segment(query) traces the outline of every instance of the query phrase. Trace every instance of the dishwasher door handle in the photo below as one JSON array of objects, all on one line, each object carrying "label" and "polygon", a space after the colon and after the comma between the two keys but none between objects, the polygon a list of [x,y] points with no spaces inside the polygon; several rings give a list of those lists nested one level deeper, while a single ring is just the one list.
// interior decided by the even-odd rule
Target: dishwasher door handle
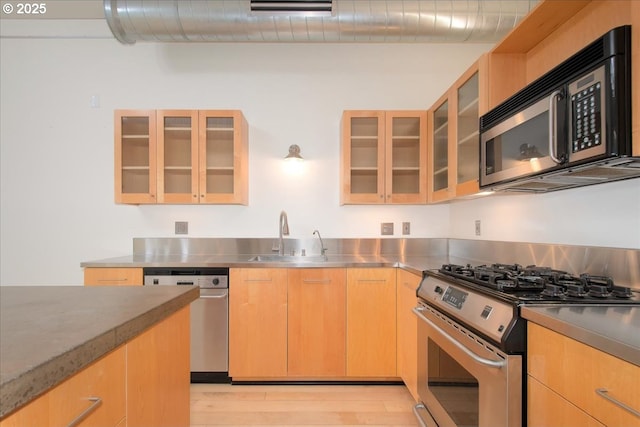
[{"label": "dishwasher door handle", "polygon": [[228,297],[228,292],[220,295],[200,295],[200,298],[213,299],[224,299]]}]

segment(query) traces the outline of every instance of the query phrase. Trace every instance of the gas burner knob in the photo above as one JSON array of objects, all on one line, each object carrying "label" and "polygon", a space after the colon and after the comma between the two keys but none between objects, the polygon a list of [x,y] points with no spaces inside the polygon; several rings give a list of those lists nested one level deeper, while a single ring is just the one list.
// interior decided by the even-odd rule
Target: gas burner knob
[{"label": "gas burner knob", "polygon": [[444,291],[440,286],[436,285],[435,289],[434,290],[436,293],[442,295]]},{"label": "gas burner knob", "polygon": [[215,277],[217,278],[213,278],[212,282],[214,286],[219,284],[220,282],[219,278]]}]

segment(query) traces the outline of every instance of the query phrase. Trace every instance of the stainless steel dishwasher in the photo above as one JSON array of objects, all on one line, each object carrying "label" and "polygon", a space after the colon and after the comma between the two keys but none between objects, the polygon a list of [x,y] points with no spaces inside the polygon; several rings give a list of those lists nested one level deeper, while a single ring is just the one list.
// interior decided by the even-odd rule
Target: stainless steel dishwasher
[{"label": "stainless steel dishwasher", "polygon": [[228,369],[228,299],[229,295],[228,282],[229,272],[228,268],[158,268],[144,268],[144,285],[177,285],[200,286],[200,298],[191,303],[191,360],[190,367],[192,383],[199,382],[229,382]]}]

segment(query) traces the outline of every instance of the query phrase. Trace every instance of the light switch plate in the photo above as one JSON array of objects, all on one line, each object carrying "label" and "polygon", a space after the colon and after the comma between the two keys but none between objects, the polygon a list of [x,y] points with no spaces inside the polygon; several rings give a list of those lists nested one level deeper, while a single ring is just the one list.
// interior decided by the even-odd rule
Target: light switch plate
[{"label": "light switch plate", "polygon": [[403,222],[402,225],[402,234],[405,235],[410,235],[410,222]]},{"label": "light switch plate", "polygon": [[392,223],[381,223],[381,235],[393,235],[394,233],[394,224]]},{"label": "light switch plate", "polygon": [[476,236],[480,236],[481,234],[481,221],[479,220],[475,220],[475,234]]},{"label": "light switch plate", "polygon": [[184,235],[188,234],[188,222],[184,221],[176,221],[175,224],[175,233],[176,235],[180,234]]}]

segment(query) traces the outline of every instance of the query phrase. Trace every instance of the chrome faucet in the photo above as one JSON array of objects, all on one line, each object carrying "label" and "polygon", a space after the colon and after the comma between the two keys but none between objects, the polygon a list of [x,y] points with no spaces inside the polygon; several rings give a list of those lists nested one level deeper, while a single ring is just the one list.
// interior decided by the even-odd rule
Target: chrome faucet
[{"label": "chrome faucet", "polygon": [[279,219],[279,255],[284,255],[284,242],[283,235],[289,235],[289,229],[287,215],[285,211],[281,211]]},{"label": "chrome faucet", "polygon": [[319,231],[317,229],[312,233],[315,235],[317,234],[319,238],[321,247],[321,255],[323,256],[325,255],[327,250],[324,246],[322,238]]}]

